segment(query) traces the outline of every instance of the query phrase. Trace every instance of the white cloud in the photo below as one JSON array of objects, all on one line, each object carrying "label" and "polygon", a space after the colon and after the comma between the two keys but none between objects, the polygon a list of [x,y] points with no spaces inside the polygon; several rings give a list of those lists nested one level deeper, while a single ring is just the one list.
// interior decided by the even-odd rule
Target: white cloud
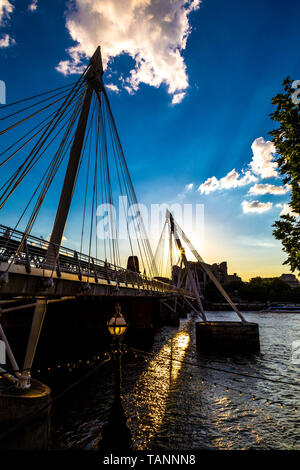
[{"label": "white cloud", "polygon": [[278,248],[278,244],[279,242],[273,239],[267,239],[259,238],[258,240],[257,236],[237,236],[239,237],[235,238],[234,242],[240,245],[245,246],[259,248]]},{"label": "white cloud", "polygon": [[11,1],[5,0],[0,0],[0,26],[4,26],[3,25],[5,22],[5,20],[9,19],[10,16],[13,11],[14,7],[12,3],[9,2]]},{"label": "white cloud", "polygon": [[6,34],[1,38],[0,39],[0,48],[5,48],[10,46],[14,44],[15,44],[15,40],[8,34]]},{"label": "white cloud", "polygon": [[215,176],[214,176],[210,178],[209,178],[203,183],[199,186],[198,191],[200,191],[201,194],[208,194],[217,190],[220,189],[219,184],[219,182]]},{"label": "white cloud", "polygon": [[105,84],[105,88],[117,93],[121,92],[120,91],[119,87],[116,85],[111,83],[109,84]]},{"label": "white cloud", "polygon": [[29,4],[28,9],[29,10],[32,12],[36,11],[38,7],[38,0],[31,0],[33,1]]},{"label": "white cloud", "polygon": [[277,168],[278,166],[276,162],[274,162],[274,155],[276,151],[274,144],[270,141],[265,141],[263,137],[260,137],[255,140],[252,145],[253,156],[250,165],[252,171],[257,175],[264,179],[265,178],[278,177]]},{"label": "white cloud", "polygon": [[177,194],[176,199],[176,200],[180,199],[179,200],[185,199],[188,192],[192,191],[194,187],[194,184],[192,183],[188,184],[187,184],[184,189],[182,193]]},{"label": "white cloud", "polygon": [[292,209],[289,204],[285,203],[283,204],[276,204],[276,207],[282,209],[280,213],[280,216],[285,215],[290,215],[295,217],[299,217],[299,214],[295,213]]},{"label": "white cloud", "polygon": [[243,211],[245,213],[262,213],[267,211],[271,209],[273,205],[272,202],[263,203],[259,201],[243,201],[241,205],[242,205]]},{"label": "white cloud", "polygon": [[123,86],[130,92],[137,91],[141,83],[156,87],[165,84],[169,94],[173,95],[173,104],[179,103],[184,97],[185,91],[188,87],[188,77],[182,52],[186,47],[187,39],[191,32],[191,27],[189,23],[189,14],[200,7],[201,0],[167,0],[161,1],[151,0],[112,0],[74,0],[70,5],[66,18],[66,26],[72,38],[77,44],[67,50],[71,58],[60,62],[57,67],[58,71],[64,74],[79,73],[82,69],[84,60],[92,55],[98,45],[101,44],[103,62],[105,68],[109,61],[123,53],[127,54],[134,59],[135,65],[123,82]]},{"label": "white cloud", "polygon": [[178,104],[182,101],[186,94],[185,92],[181,92],[183,93],[178,93],[173,95],[172,102],[172,104]]},{"label": "white cloud", "polygon": [[[6,0],[0,0],[0,26],[4,26],[12,13],[14,9],[14,6],[10,1]],[[15,44],[15,40],[8,34],[6,32],[0,39],[0,48],[6,48],[14,44]]]},{"label": "white cloud", "polygon": [[251,187],[248,193],[250,195],[263,195],[268,194],[279,195],[283,195],[290,191],[291,190],[291,186],[290,185],[280,186],[269,184],[256,184],[252,187]]},{"label": "white cloud", "polygon": [[217,190],[230,189],[244,186],[256,181],[257,181],[257,177],[249,171],[242,173],[242,175],[233,169],[224,177],[219,180],[214,176],[207,179],[204,183],[199,186],[198,190],[202,194],[208,194]]}]

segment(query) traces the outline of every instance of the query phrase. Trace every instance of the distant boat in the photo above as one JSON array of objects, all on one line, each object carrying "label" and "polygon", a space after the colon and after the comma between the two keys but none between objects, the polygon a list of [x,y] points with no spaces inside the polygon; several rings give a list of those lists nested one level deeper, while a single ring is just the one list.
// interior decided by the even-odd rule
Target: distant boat
[{"label": "distant boat", "polygon": [[259,311],[259,313],[300,313],[300,305],[295,305],[297,304],[292,305],[286,304],[279,304],[277,305],[271,305],[266,309]]}]

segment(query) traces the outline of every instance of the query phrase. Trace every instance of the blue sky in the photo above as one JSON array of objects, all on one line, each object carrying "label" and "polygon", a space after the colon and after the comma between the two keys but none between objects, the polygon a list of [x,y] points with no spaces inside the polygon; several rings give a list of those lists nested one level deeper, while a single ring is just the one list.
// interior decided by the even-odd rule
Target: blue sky
[{"label": "blue sky", "polygon": [[[204,241],[194,240],[202,256],[209,262],[228,261],[230,272],[238,272],[245,279],[256,275],[271,276],[290,271],[281,265],[285,258],[280,245],[272,236],[272,225],[288,202],[290,193],[274,194],[274,186],[282,186],[281,180],[272,169],[272,155],[268,133],[274,126],[268,115],[272,112],[271,98],[280,91],[283,79],[288,75],[300,80],[299,31],[300,3],[296,0],[279,1],[275,0],[204,0],[200,3],[177,0],[176,20],[169,0],[152,3],[150,31],[159,31],[160,37],[146,37],[148,24],[142,0],[138,14],[131,9],[133,1],[100,0],[93,3],[100,8],[92,15],[90,1],[73,2],[68,8],[65,0],[39,1],[30,9],[31,1],[0,0],[0,7],[9,4],[14,8],[7,9],[0,28],[0,79],[7,84],[7,103],[73,82],[79,75],[69,74],[79,67],[95,46],[91,39],[101,43],[104,59],[108,64],[104,78],[109,87],[109,97],[139,201],[146,204],[181,202],[205,205]],[[104,21],[105,8],[116,22],[115,29]],[[49,230],[47,212],[40,230],[45,237]],[[3,213],[11,223],[17,203]],[[66,230],[66,238],[74,239],[72,224]],[[256,145],[256,159],[253,165],[253,142],[262,145]],[[252,180],[247,184],[239,181],[248,174]],[[213,189],[211,177],[216,177],[218,189]],[[147,67],[150,56],[154,62],[154,69]],[[127,37],[119,28],[128,26]],[[129,53],[120,53],[125,43]],[[255,184],[265,186],[253,190],[248,192]],[[55,207],[55,195],[50,203]],[[230,173],[231,177],[219,182]],[[177,56],[170,54],[177,49]]]}]

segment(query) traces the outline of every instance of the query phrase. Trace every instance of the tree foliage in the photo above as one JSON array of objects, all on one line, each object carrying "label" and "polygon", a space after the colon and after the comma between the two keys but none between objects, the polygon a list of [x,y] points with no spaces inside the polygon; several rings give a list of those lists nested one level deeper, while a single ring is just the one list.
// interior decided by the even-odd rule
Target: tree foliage
[{"label": "tree foliage", "polygon": [[[233,300],[239,300],[247,302],[253,302],[257,301],[262,302],[300,302],[300,286],[293,288],[288,284],[279,278],[264,279],[260,277],[256,277],[247,282],[232,282],[228,283],[224,286],[226,291],[229,293]],[[223,297],[213,283],[209,282],[204,289],[203,294],[205,299],[210,302],[225,302]]]},{"label": "tree foliage", "polygon": [[[271,115],[271,119],[280,125],[270,133],[278,155],[277,160],[279,172],[283,177],[283,183],[291,185],[291,197],[290,206],[294,214],[300,214],[300,104],[293,104],[292,96],[295,90],[291,87],[293,82],[288,76],[283,83],[283,92],[275,96],[272,100],[272,104],[277,107]],[[280,220],[275,222],[273,234],[283,244],[283,250],[287,253],[288,257],[284,264],[289,264],[292,271],[296,270],[300,271],[300,220],[292,214],[281,216]]]}]

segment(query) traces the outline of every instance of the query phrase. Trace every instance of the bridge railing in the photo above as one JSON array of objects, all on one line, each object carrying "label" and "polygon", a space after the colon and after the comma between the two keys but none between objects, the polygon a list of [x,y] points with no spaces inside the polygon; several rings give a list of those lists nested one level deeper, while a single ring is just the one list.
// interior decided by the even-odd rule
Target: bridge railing
[{"label": "bridge railing", "polygon": [[[61,277],[63,273],[76,275],[80,281],[87,281],[94,278],[95,282],[103,280],[112,285],[118,285],[122,284],[126,286],[141,290],[163,292],[173,292],[180,293],[184,295],[188,293],[183,289],[179,289],[172,285],[158,280],[148,278],[140,274],[93,257],[62,246],[59,249],[59,254],[56,258],[55,266],[46,262],[48,249],[50,245],[49,241],[30,235],[26,235],[22,232],[0,224],[0,262],[5,263],[24,266],[26,273],[30,274],[33,268],[44,270],[56,271],[57,276]],[[51,244],[56,254],[58,250],[58,246]]]}]

